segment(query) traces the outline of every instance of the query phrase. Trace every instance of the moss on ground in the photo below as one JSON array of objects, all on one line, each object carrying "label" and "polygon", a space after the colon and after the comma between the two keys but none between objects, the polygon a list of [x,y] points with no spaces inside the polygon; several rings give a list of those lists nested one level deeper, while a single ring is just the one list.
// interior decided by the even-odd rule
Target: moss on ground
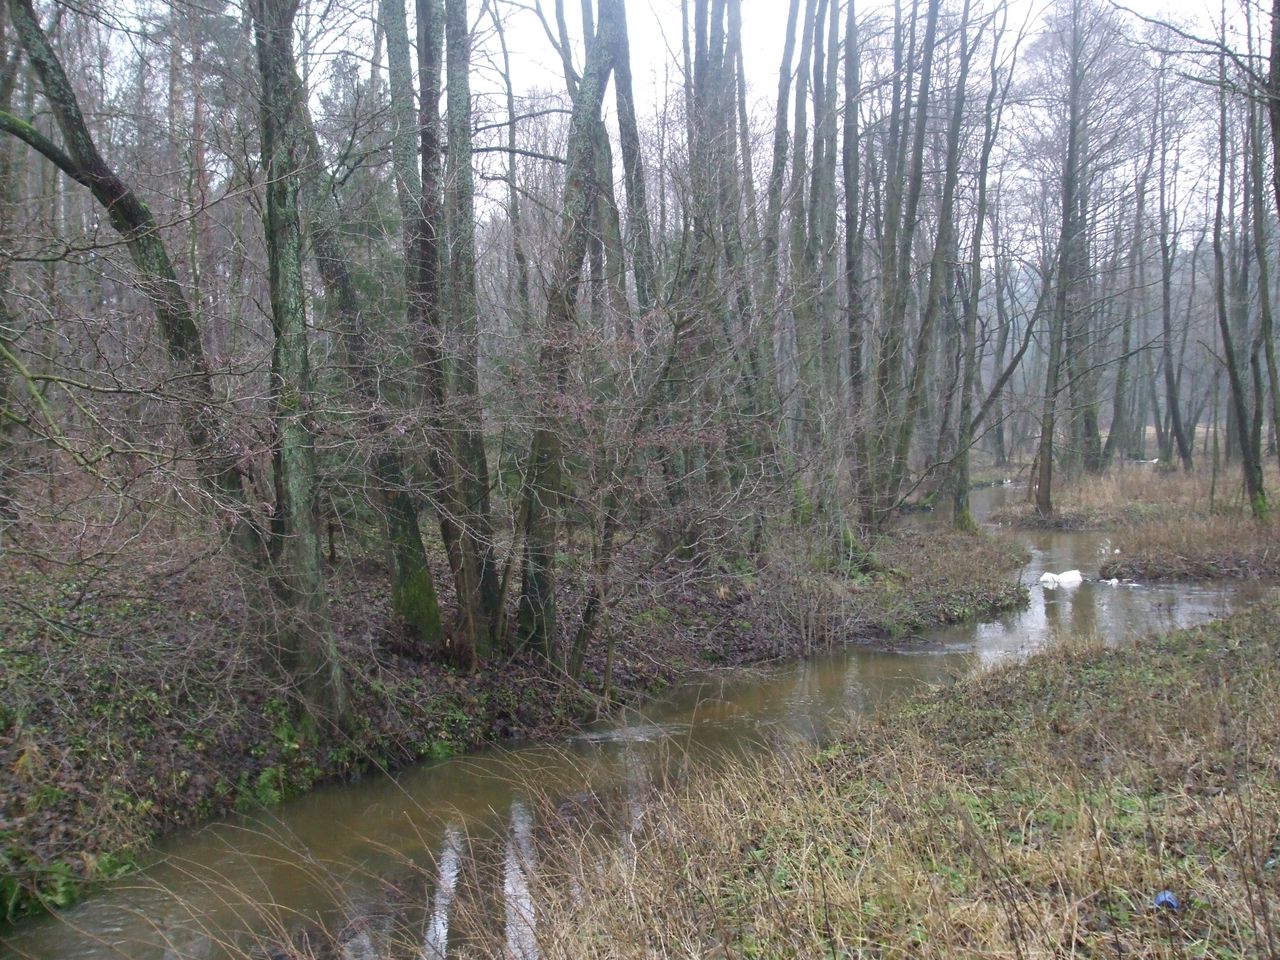
[{"label": "moss on ground", "polygon": [[[1272,957],[1280,955],[1280,756],[1280,599],[1273,598],[1226,620],[1119,648],[1077,644],[1050,650],[867,720],[824,749],[755,760],[688,781],[675,794],[656,798],[634,857],[602,848],[558,866],[574,874],[573,861],[591,864],[594,896],[584,903],[558,882],[540,890],[539,936],[545,956],[582,958],[669,955],[772,957]],[[1162,890],[1177,898],[1177,910],[1155,904]]]}]

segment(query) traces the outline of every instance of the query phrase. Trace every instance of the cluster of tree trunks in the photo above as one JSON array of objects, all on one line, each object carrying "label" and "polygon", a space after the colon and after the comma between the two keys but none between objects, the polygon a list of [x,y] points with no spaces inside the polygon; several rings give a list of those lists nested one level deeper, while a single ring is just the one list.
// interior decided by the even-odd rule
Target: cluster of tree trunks
[{"label": "cluster of tree trunks", "polygon": [[[1246,8],[1247,50],[1160,24],[1140,24],[1099,0],[1059,0],[1015,36],[1006,0],[930,0],[864,9],[853,0],[793,0],[773,11],[784,39],[772,116],[753,118],[741,0],[684,0],[674,72],[650,116],[638,108],[625,0],[581,0],[579,45],[564,5],[378,0],[368,67],[346,50],[319,69],[303,42],[326,32],[304,0],[251,0],[242,20],[220,11],[170,11],[155,29],[170,51],[167,135],[146,117],[149,62],[117,90],[105,80],[112,43],[101,40],[98,79],[62,29],[91,30],[86,11],[7,0],[0,28],[0,434],[0,535],[22,524],[28,449],[53,449],[105,483],[116,461],[182,445],[172,482],[190,479],[231,561],[281,612],[267,649],[319,722],[346,721],[342,647],[329,606],[324,542],[338,509],[386,558],[389,603],[410,648],[469,668],[531,650],[577,678],[607,627],[622,546],[645,542],[651,561],[698,569],[761,549],[770,528],[810,524],[853,553],[912,496],[930,489],[966,530],[974,458],[1028,458],[1035,507],[1049,516],[1060,479],[1145,455],[1150,428],[1163,466],[1189,470],[1222,428],[1254,514],[1268,514],[1263,465],[1280,416],[1271,271],[1280,198],[1280,0],[1265,38]],[[57,344],[72,320],[41,338],[29,304],[74,276],[93,279],[108,338],[128,357],[148,355],[128,334],[130,295],[153,316],[165,367],[142,386]],[[522,93],[506,40],[514,17],[541,26],[563,69],[564,93]],[[144,117],[122,134],[100,102],[130,88]],[[116,261],[94,229],[99,219],[118,236],[132,294],[94,263]],[[1213,136],[1199,139],[1189,89],[1216,89]],[[1174,30],[1194,52],[1176,54],[1140,32]],[[140,158],[158,138],[170,172],[157,174]],[[51,256],[18,223],[47,220]],[[495,86],[477,66],[477,43],[501,66]],[[561,610],[565,568],[573,567],[578,603]],[[1212,178],[1188,169],[1206,155],[1217,161]],[[61,192],[55,171],[85,189]],[[108,427],[110,403],[129,410]]]}]

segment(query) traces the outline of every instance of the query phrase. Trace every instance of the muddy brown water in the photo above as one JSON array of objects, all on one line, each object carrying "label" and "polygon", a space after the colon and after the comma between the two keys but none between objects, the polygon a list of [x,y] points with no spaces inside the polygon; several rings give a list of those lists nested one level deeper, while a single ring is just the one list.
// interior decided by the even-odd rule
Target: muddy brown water
[{"label": "muddy brown water", "polygon": [[[242,949],[322,925],[338,934],[329,950],[352,960],[399,955],[433,958],[447,956],[463,889],[483,889],[484,917],[503,928],[508,956],[526,960],[537,956],[537,933],[527,872],[534,861],[535,795],[561,799],[556,816],[612,824],[623,844],[643,814],[644,795],[681,763],[703,765],[748,750],[819,739],[834,720],[902,698],[1005,658],[1022,656],[1058,636],[1100,636],[1117,643],[1139,635],[1207,621],[1259,596],[1258,584],[1107,584],[1094,581],[1101,558],[1116,547],[1106,533],[1022,533],[1032,558],[1020,574],[1030,593],[1029,606],[989,622],[934,629],[897,652],[854,646],[801,662],[681,686],[667,698],[624,714],[557,745],[496,748],[353,783],[329,785],[279,807],[219,822],[170,837],[153,852],[144,871],[108,885],[74,908],[28,922],[0,935],[0,958],[224,958],[231,943]],[[980,518],[1022,492],[1012,486],[975,492],[974,510]],[[1041,574],[1080,568],[1087,580],[1078,587],[1049,590],[1037,585]],[[486,836],[499,842],[475,846],[466,838]]]}]

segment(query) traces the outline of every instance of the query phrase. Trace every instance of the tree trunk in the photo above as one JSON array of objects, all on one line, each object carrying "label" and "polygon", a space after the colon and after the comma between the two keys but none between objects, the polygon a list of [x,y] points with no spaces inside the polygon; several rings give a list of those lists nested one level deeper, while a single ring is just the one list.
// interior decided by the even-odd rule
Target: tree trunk
[{"label": "tree trunk", "polygon": [[548,284],[546,329],[539,359],[544,396],[532,439],[524,493],[526,523],[522,591],[518,610],[519,640],[552,660],[556,659],[555,553],[558,540],[558,512],[563,494],[560,423],[553,410],[555,397],[566,387],[568,353],[576,325],[576,303],[588,241],[588,222],[594,198],[594,140],[603,100],[616,55],[621,0],[601,0],[599,27],[577,87],[570,124],[560,230],[553,270]]},{"label": "tree trunk", "polygon": [[[1159,191],[1160,213],[1161,286],[1162,366],[1171,437],[1184,470],[1189,472],[1192,468],[1192,453],[1184,431],[1178,385],[1174,370],[1172,316],[1172,289],[1174,258],[1177,250],[1176,235],[1177,226],[1168,196],[1170,186],[1167,165],[1167,157],[1169,142],[1166,130],[1165,78],[1163,64],[1157,80],[1157,98],[1156,113],[1160,129],[1160,182]],[[1168,450],[1162,450],[1162,458],[1169,462]]]},{"label": "tree trunk", "polygon": [[618,8],[615,60],[615,92],[626,194],[628,229],[632,239],[634,279],[638,306],[642,314],[652,310],[657,301],[656,280],[643,160],[634,101],[625,8],[625,4]]},{"label": "tree trunk", "polygon": [[[11,260],[7,254],[0,252],[0,535],[5,534],[9,523],[18,518],[13,496],[19,457],[15,442],[20,416],[14,407],[15,399],[10,368],[12,358],[16,359],[17,321],[10,300],[12,285]],[[14,168],[14,154],[9,141],[0,142],[0,250],[7,250],[12,240],[17,183]],[[0,17],[0,54],[5,58],[0,64],[0,114],[9,114],[15,77],[20,57],[16,49],[11,52],[5,40],[4,20]]]},{"label": "tree trunk", "polygon": [[861,156],[859,148],[860,96],[860,45],[854,0],[848,0],[845,33],[844,112],[842,136],[842,179],[845,203],[844,269],[848,361],[848,412],[853,443],[855,471],[865,469],[864,425],[860,422],[864,412],[864,352],[868,323],[863,287],[863,262],[866,224],[860,209]]},{"label": "tree trunk", "polygon": [[292,29],[297,0],[255,0],[253,10],[261,85],[262,121],[261,149],[266,188],[265,222],[270,296],[278,373],[272,398],[276,422],[287,525],[282,558],[285,588],[296,618],[284,631],[281,657],[291,677],[298,681],[314,719],[344,724],[348,719],[345,686],[324,588],[321,541],[317,518],[318,477],[311,423],[312,396],[302,262],[303,253],[298,200],[302,177],[300,165],[306,151],[297,105],[306,101],[293,64]]},{"label": "tree trunk", "polygon": [[[1280,371],[1277,367],[1277,362],[1270,277],[1270,262],[1268,258],[1267,227],[1270,220],[1264,208],[1262,134],[1256,103],[1252,99],[1249,103],[1249,140],[1256,174],[1252,179],[1251,198],[1254,206],[1253,229],[1258,271],[1258,298],[1259,326],[1257,337],[1265,362],[1270,399],[1271,428],[1274,435],[1280,428]],[[1276,443],[1276,453],[1280,459],[1280,442]]]},{"label": "tree trunk", "polygon": [[1219,57],[1219,144],[1217,196],[1213,232],[1213,249],[1215,265],[1215,289],[1217,314],[1231,399],[1232,420],[1237,437],[1242,463],[1245,490],[1253,515],[1260,519],[1267,517],[1268,507],[1265,493],[1260,452],[1254,446],[1245,384],[1235,347],[1231,316],[1226,297],[1227,273],[1223,241],[1227,169],[1227,120],[1225,78],[1225,66]]},{"label": "tree trunk", "polygon": [[[959,173],[959,148],[965,101],[965,91],[972,50],[967,32],[970,4],[966,1],[962,15],[960,68],[947,131],[943,192],[923,314],[916,339],[907,391],[902,411],[894,432],[888,489],[883,491],[886,505],[895,502],[907,469],[914,427],[925,400],[926,376],[930,358],[934,328],[940,311],[948,269],[945,255],[954,248],[954,205]],[[924,120],[928,113],[932,54],[938,9],[937,2],[930,4],[925,38],[926,50],[921,79],[920,100],[917,110],[917,148],[922,147]],[[900,289],[897,298],[899,320],[904,320],[910,248],[899,244]],[[905,222],[915,222],[920,187],[916,184],[909,192]]]},{"label": "tree trunk", "polygon": [[448,163],[445,200],[445,221],[449,228],[451,333],[459,347],[454,369],[458,408],[456,451],[461,499],[462,542],[466,584],[459,583],[459,603],[467,608],[463,620],[472,630],[470,639],[478,654],[488,653],[503,634],[491,518],[489,471],[483,437],[483,415],[479,393],[478,354],[479,325],[475,259],[474,175],[472,165],[470,70],[471,44],[466,0],[446,0],[447,99],[448,109]]},{"label": "tree trunk", "polygon": [[972,421],[972,403],[978,372],[977,323],[982,281],[982,243],[988,203],[988,170],[1012,73],[1002,87],[1000,83],[998,58],[1004,27],[1002,23],[993,37],[989,76],[990,87],[984,114],[984,135],[977,174],[977,198],[975,207],[968,295],[964,303],[963,356],[964,370],[962,383],[957,444],[957,463],[953,480],[953,524],[957,529],[967,530],[977,528],[970,509],[970,449],[973,443],[975,425]]},{"label": "tree trunk", "polygon": [[[375,447],[371,459],[373,487],[385,523],[390,571],[392,607],[427,654],[441,650],[445,644],[438,600],[422,541],[415,501],[401,451],[387,431],[390,425],[384,412],[377,368],[367,340],[365,315],[340,234],[340,212],[329,190],[329,176],[306,101],[294,105],[307,152],[303,190],[309,217],[311,248],[341,337],[345,340],[354,388],[362,404]],[[294,77],[294,90],[302,92],[301,81]]]}]

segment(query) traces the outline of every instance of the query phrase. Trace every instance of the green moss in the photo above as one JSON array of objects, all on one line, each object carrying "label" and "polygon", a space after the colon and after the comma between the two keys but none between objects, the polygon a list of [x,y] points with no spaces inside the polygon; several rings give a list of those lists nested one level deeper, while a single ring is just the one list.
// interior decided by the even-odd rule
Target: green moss
[{"label": "green moss", "polygon": [[415,634],[427,650],[436,650],[443,646],[444,636],[437,594],[429,572],[424,568],[418,571],[401,576],[393,586],[392,599],[393,608]]}]

